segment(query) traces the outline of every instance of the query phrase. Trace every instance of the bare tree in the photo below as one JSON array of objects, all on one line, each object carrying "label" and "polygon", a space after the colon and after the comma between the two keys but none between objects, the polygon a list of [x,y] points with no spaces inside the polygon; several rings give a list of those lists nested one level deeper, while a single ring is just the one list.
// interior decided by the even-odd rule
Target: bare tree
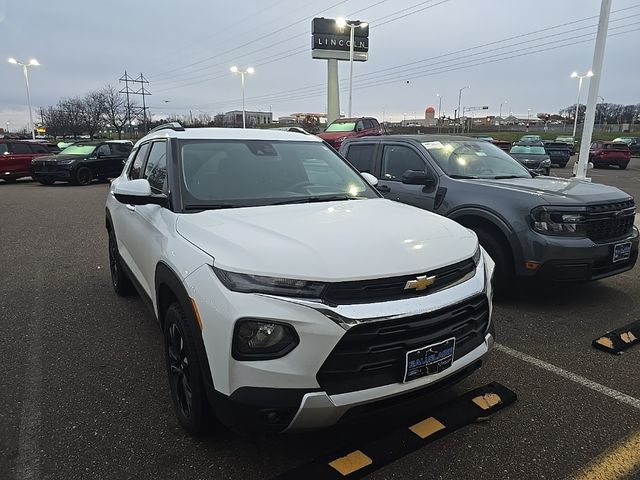
[{"label": "bare tree", "polygon": [[105,101],[103,91],[94,91],[89,93],[82,99],[81,106],[81,115],[80,117],[83,130],[90,136],[90,140],[94,138],[96,132],[101,126],[105,112]]},{"label": "bare tree", "polygon": [[113,85],[109,84],[103,88],[102,92],[104,96],[105,106],[105,114],[108,124],[116,130],[119,139],[121,139],[123,131],[126,125],[128,117],[126,98],[123,94],[121,94]]},{"label": "bare tree", "polygon": [[63,114],[65,131],[75,138],[79,137],[83,131],[82,113],[83,109],[83,102],[81,98],[77,97],[70,98],[64,98],[58,103],[57,107]]}]

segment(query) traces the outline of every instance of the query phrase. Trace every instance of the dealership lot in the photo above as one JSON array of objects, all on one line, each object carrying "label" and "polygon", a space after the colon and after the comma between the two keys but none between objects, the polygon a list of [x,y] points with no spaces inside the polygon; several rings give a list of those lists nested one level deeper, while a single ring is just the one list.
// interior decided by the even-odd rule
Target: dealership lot
[{"label": "dealership lot", "polygon": [[[161,347],[161,333],[139,298],[117,298],[110,285],[104,224],[104,203],[108,185],[45,187],[27,180],[11,185],[0,182],[0,232],[1,284],[0,319],[4,334],[0,339],[5,378],[0,401],[0,469],[12,478],[210,478],[253,479],[270,478],[342,447],[355,450],[373,438],[384,438],[387,431],[426,417],[440,403],[491,382],[499,382],[517,393],[519,401],[484,422],[473,423],[375,472],[370,479],[426,478],[566,478],[595,461],[601,466],[630,470],[629,463],[599,460],[599,456],[622,445],[640,426],[640,346],[633,347],[618,357],[592,349],[590,341],[602,334],[640,318],[640,269],[591,284],[558,286],[520,285],[516,292],[497,302],[494,315],[499,345],[485,367],[452,390],[381,418],[377,416],[361,423],[308,434],[248,439],[223,431],[199,441],[189,438],[176,422],[168,392]],[[635,157],[627,170],[609,169],[589,171],[593,181],[615,185],[640,199],[640,159]],[[567,176],[570,167],[552,172]]]}]

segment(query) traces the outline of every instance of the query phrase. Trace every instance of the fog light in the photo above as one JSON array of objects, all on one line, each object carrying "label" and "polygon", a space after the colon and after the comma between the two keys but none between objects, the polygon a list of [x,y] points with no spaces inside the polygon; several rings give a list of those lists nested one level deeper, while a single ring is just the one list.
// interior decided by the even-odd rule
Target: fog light
[{"label": "fog light", "polygon": [[236,324],[233,341],[232,350],[233,357],[238,360],[262,360],[278,358],[284,356],[299,344],[299,338],[293,327],[287,324],[265,320],[241,319]]},{"label": "fog light", "polygon": [[532,261],[528,261],[526,262],[525,263],[525,267],[529,270],[535,270],[539,268],[541,263]]}]

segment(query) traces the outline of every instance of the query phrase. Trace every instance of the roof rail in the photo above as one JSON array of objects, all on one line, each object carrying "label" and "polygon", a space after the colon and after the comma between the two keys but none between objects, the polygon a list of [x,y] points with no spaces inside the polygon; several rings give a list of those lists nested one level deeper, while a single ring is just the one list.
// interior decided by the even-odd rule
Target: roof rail
[{"label": "roof rail", "polygon": [[176,131],[183,131],[186,129],[178,122],[170,122],[172,123],[168,123],[162,124],[154,128],[148,132],[148,134],[156,132],[161,130],[170,129]]}]

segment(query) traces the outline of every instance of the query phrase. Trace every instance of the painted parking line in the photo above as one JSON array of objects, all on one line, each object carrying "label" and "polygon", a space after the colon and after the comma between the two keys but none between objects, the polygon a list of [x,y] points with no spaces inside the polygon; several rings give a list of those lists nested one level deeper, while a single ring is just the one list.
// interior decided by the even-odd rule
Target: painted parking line
[{"label": "painted parking line", "polygon": [[[487,417],[514,402],[517,398],[515,393],[498,383],[492,383],[483,387],[475,389],[435,409],[430,416],[408,426],[377,432],[362,439],[362,443],[347,447],[277,476],[272,480],[309,480],[360,479],[422,447],[481,418]],[[375,417],[370,420],[375,422]]]},{"label": "painted parking line", "polygon": [[640,473],[640,430],[635,432],[584,468],[572,477],[573,480],[615,480],[625,478],[637,478],[630,475]]},{"label": "painted parking line", "polygon": [[535,366],[555,374],[566,379],[604,395],[617,401],[640,410],[640,399],[631,396],[593,381],[581,376],[568,371],[549,363],[516,350],[510,348],[504,345],[496,343],[494,348],[497,350]]}]

